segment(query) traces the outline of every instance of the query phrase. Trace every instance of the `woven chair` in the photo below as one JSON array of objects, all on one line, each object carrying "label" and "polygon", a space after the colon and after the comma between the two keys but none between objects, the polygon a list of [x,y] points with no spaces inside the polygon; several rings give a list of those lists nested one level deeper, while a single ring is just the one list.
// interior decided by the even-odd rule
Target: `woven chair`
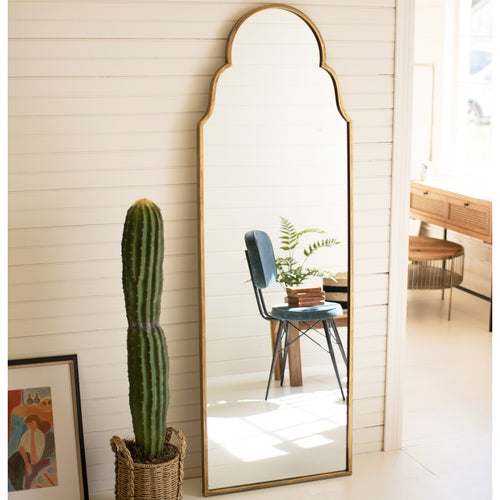
[{"label": "woven chair", "polygon": [[[331,302],[321,305],[302,307],[290,307],[286,304],[275,305],[269,313],[266,307],[262,290],[272,285],[277,280],[277,268],[272,243],[267,233],[257,230],[253,230],[245,233],[246,256],[257,303],[260,315],[267,321],[279,321],[278,333],[273,348],[273,355],[265,397],[266,401],[268,397],[270,386],[278,355],[283,351],[283,360],[281,368],[281,386],[283,383],[288,347],[301,336],[305,336],[329,353],[344,402],[345,396],[332,344],[337,344],[346,365],[347,361],[338,331],[335,324],[334,318],[343,315],[342,307],[337,302]],[[326,340],[327,350],[308,334],[312,330],[322,333]],[[290,343],[290,334],[291,328],[297,328],[299,335]],[[310,327],[305,330],[301,330],[295,325],[300,322],[306,322]],[[322,326],[323,332],[317,329],[316,326]]]}]

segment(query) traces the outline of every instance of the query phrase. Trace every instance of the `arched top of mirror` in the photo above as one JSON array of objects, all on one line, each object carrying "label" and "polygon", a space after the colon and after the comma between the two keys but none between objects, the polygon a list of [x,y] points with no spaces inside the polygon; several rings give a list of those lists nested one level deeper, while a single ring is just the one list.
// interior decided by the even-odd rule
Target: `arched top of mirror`
[{"label": "arched top of mirror", "polygon": [[[318,102],[325,99],[334,99],[342,119],[350,124],[350,120],[342,105],[336,74],[326,63],[326,56],[324,43],[319,31],[310,18],[294,7],[278,4],[273,4],[254,9],[238,20],[229,35],[226,47],[226,64],[217,71],[211,83],[209,105],[206,113],[199,123],[200,128],[212,116],[217,96],[217,104],[224,104],[217,93],[221,80],[230,85],[232,80],[245,80],[249,89],[253,87],[253,91],[249,91],[261,105],[266,103],[262,100],[262,90],[268,81],[276,90],[276,94],[266,91],[274,106],[279,105],[279,100],[288,98],[279,90],[281,85],[293,86],[302,93],[295,96],[306,106],[314,106],[311,98]],[[240,88],[238,96],[240,103],[242,96]],[[258,84],[260,93],[255,91]],[[236,71],[238,76],[232,75]],[[332,97],[332,83],[334,92]]]}]

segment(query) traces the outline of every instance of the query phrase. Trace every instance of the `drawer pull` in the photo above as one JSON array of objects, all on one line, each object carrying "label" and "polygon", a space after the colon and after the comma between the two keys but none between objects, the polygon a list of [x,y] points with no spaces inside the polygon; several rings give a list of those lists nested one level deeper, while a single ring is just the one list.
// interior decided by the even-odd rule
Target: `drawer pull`
[{"label": "drawer pull", "polygon": [[468,207],[469,206],[469,202],[464,202],[464,207]]},{"label": "drawer pull", "polygon": [[423,194],[423,195],[427,195],[430,193],[428,191],[424,191]]}]

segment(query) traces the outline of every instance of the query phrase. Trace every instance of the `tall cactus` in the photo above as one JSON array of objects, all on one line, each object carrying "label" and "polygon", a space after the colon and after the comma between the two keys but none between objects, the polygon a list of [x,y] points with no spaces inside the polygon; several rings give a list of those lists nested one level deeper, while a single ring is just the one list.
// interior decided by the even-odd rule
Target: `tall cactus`
[{"label": "tall cactus", "polygon": [[162,269],[164,248],[163,231],[163,222],[160,210],[154,203],[147,199],[140,199],[129,208],[125,221],[122,242],[122,279],[128,324],[127,342],[128,358],[129,399],[136,445],[146,459],[151,459],[160,455],[163,449],[166,430],[166,417],[169,400],[168,378],[169,366],[167,347],[163,331],[159,323],[163,277]]}]

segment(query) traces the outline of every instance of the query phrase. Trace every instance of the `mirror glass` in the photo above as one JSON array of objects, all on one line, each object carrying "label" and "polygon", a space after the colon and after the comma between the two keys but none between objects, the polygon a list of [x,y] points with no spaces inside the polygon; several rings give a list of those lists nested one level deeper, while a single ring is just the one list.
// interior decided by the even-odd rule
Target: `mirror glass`
[{"label": "mirror glass", "polygon": [[[245,256],[244,236],[247,231],[257,229],[267,232],[272,240],[276,257],[287,255],[280,247],[280,218],[288,219],[298,231],[307,228],[324,229],[325,234],[310,233],[304,235],[294,257],[300,262],[304,259],[301,248],[323,238],[335,238],[339,243],[331,248],[321,248],[307,260],[307,267],[317,267],[337,273],[337,283],[348,287],[347,297],[352,298],[350,183],[350,123],[342,108],[335,75],[324,63],[324,46],[317,29],[305,15],[290,7],[269,6],[252,12],[238,22],[228,39],[227,62],[213,78],[208,111],[198,125],[199,161],[202,387],[203,394],[204,484],[205,495],[346,474],[351,470],[350,394],[351,334],[352,312],[347,304],[344,316],[338,322],[338,329],[347,357],[345,363],[338,352],[337,362],[347,400],[342,398],[329,355],[320,336],[301,337],[290,356],[283,385],[273,379],[268,399],[265,394],[272,359],[271,324],[259,315]],[[286,293],[281,284],[276,283],[264,291],[267,307],[283,302]],[[322,277],[307,281],[306,286],[323,286]]]}]

